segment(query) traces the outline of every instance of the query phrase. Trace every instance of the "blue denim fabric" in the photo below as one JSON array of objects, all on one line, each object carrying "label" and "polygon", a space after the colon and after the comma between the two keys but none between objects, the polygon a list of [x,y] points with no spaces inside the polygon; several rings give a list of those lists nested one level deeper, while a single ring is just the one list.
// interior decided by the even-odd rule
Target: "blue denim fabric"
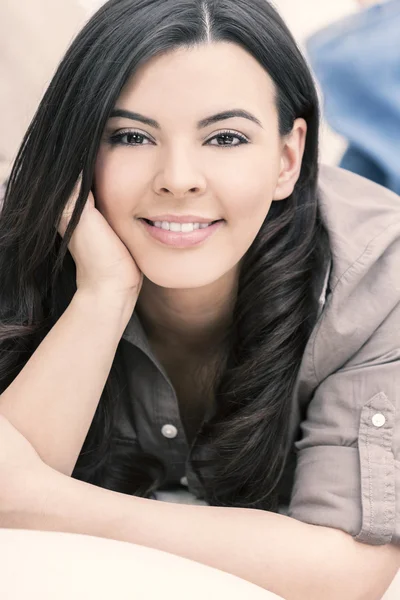
[{"label": "blue denim fabric", "polygon": [[320,86],[324,101],[324,116],[331,127],[349,141],[349,147],[342,159],[340,166],[373,180],[400,194],[400,0],[391,0],[385,3],[378,4],[343,19],[309,37],[306,45],[309,61]]},{"label": "blue denim fabric", "polygon": [[385,187],[389,187],[390,189],[392,183],[386,172],[367,154],[353,145],[349,145],[347,149],[339,162],[339,166],[344,169],[351,171],[371,180]]}]

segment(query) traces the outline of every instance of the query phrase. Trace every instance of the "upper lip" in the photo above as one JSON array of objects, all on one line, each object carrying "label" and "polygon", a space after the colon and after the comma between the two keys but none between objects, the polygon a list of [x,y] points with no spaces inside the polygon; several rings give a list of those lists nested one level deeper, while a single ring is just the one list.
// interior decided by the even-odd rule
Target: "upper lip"
[{"label": "upper lip", "polygon": [[163,215],[159,215],[148,217],[142,217],[153,222],[162,221],[172,222],[179,223],[209,223],[220,219],[214,219],[206,218],[194,215],[177,215],[165,214]]}]

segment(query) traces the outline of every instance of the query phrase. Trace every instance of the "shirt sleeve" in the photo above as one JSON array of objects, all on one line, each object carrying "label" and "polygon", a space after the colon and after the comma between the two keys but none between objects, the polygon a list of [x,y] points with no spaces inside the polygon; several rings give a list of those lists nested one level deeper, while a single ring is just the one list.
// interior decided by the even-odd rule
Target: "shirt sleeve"
[{"label": "shirt sleeve", "polygon": [[308,406],[305,418],[301,425],[301,435],[295,446],[297,453],[297,465],[288,515],[299,520],[312,524],[340,529],[352,535],[355,540],[373,545],[393,543],[400,545],[400,304],[397,304],[375,330],[373,334],[346,364],[319,383]]}]

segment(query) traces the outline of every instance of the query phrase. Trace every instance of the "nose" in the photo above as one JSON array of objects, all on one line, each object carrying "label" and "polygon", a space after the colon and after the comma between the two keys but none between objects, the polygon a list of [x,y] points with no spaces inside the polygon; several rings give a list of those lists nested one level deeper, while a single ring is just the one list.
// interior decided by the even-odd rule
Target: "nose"
[{"label": "nose", "polygon": [[206,185],[205,178],[196,162],[195,158],[181,148],[177,150],[173,153],[169,153],[162,167],[155,178],[155,192],[160,195],[171,195],[177,198],[184,197],[188,195],[200,194],[204,192]]}]

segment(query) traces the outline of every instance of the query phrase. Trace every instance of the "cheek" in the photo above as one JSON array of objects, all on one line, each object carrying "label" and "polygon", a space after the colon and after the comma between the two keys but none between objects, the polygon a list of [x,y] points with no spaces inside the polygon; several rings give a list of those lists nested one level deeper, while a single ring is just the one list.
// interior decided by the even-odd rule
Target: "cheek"
[{"label": "cheek", "polygon": [[[220,197],[227,200],[225,207],[226,219],[233,224],[239,222],[243,224],[247,223],[252,230],[263,222],[272,202],[278,179],[279,158],[268,156],[258,150],[240,161],[240,165],[226,173],[222,179],[220,175],[216,187],[219,191]],[[223,189],[221,189],[221,182],[224,182]]]},{"label": "cheek", "polygon": [[94,180],[95,183],[94,188],[96,203],[97,207],[105,214],[109,213],[112,206],[114,211],[117,207],[123,211],[127,210],[131,212],[135,207],[135,198],[139,199],[144,193],[145,185],[143,173],[139,168],[135,169],[134,161],[123,152],[100,150],[96,160]]}]

